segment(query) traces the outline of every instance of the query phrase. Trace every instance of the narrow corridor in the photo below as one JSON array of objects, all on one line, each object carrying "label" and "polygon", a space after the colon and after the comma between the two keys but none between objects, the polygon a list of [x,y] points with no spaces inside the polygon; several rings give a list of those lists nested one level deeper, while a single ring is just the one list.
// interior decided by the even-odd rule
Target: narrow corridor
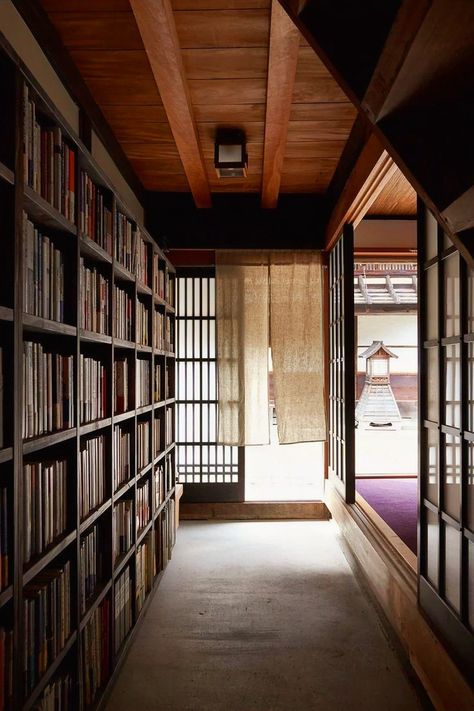
[{"label": "narrow corridor", "polygon": [[134,641],[107,707],[108,711],[218,711],[415,711],[424,708],[400,661],[387,640],[374,607],[359,586],[339,544],[337,529],[333,522],[188,522],[181,525],[170,565]]}]

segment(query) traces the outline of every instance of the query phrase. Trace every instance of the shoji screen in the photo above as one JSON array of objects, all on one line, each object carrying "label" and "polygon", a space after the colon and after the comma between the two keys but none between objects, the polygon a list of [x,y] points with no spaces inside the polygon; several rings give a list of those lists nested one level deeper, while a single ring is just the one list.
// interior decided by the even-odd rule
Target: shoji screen
[{"label": "shoji screen", "polygon": [[420,334],[420,536],[419,544],[420,602],[462,664],[474,670],[474,508],[474,276],[428,210],[420,203],[419,214]]},{"label": "shoji screen", "polygon": [[184,485],[184,500],[200,502],[244,501],[244,489],[243,448],[217,445],[217,386],[215,288],[214,269],[177,269],[177,418],[177,448],[179,479]]}]

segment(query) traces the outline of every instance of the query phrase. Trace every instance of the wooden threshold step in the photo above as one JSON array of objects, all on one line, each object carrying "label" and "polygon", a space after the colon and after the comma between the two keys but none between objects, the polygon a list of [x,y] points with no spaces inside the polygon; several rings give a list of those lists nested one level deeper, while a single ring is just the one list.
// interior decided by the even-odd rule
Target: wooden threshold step
[{"label": "wooden threshold step", "polygon": [[329,520],[332,516],[323,501],[304,501],[302,502],[241,502],[221,503],[180,503],[180,520],[307,520]]}]

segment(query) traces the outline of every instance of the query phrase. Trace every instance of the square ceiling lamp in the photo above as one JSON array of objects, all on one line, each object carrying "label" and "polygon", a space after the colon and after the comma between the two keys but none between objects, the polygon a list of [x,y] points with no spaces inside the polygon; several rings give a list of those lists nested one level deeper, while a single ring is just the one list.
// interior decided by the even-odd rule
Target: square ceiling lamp
[{"label": "square ceiling lamp", "polygon": [[247,177],[247,172],[248,160],[246,150],[245,136],[244,132],[238,129],[218,129],[215,141],[215,151],[214,162],[217,174],[219,178],[243,178]]}]

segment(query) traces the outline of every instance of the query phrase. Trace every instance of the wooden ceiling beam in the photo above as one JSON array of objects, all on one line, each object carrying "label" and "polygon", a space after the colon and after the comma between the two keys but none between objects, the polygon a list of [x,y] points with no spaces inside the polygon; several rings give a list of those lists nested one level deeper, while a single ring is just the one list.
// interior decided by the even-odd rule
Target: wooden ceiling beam
[{"label": "wooden ceiling beam", "polygon": [[196,206],[200,208],[211,208],[211,195],[196,126],[178,38],[170,0],[130,0],[131,5],[171,129]]},{"label": "wooden ceiling beam", "polygon": [[263,208],[275,208],[278,202],[283,164],[287,139],[288,129],[298,57],[300,34],[293,22],[277,0],[272,0],[267,88],[265,132],[261,204]]}]

